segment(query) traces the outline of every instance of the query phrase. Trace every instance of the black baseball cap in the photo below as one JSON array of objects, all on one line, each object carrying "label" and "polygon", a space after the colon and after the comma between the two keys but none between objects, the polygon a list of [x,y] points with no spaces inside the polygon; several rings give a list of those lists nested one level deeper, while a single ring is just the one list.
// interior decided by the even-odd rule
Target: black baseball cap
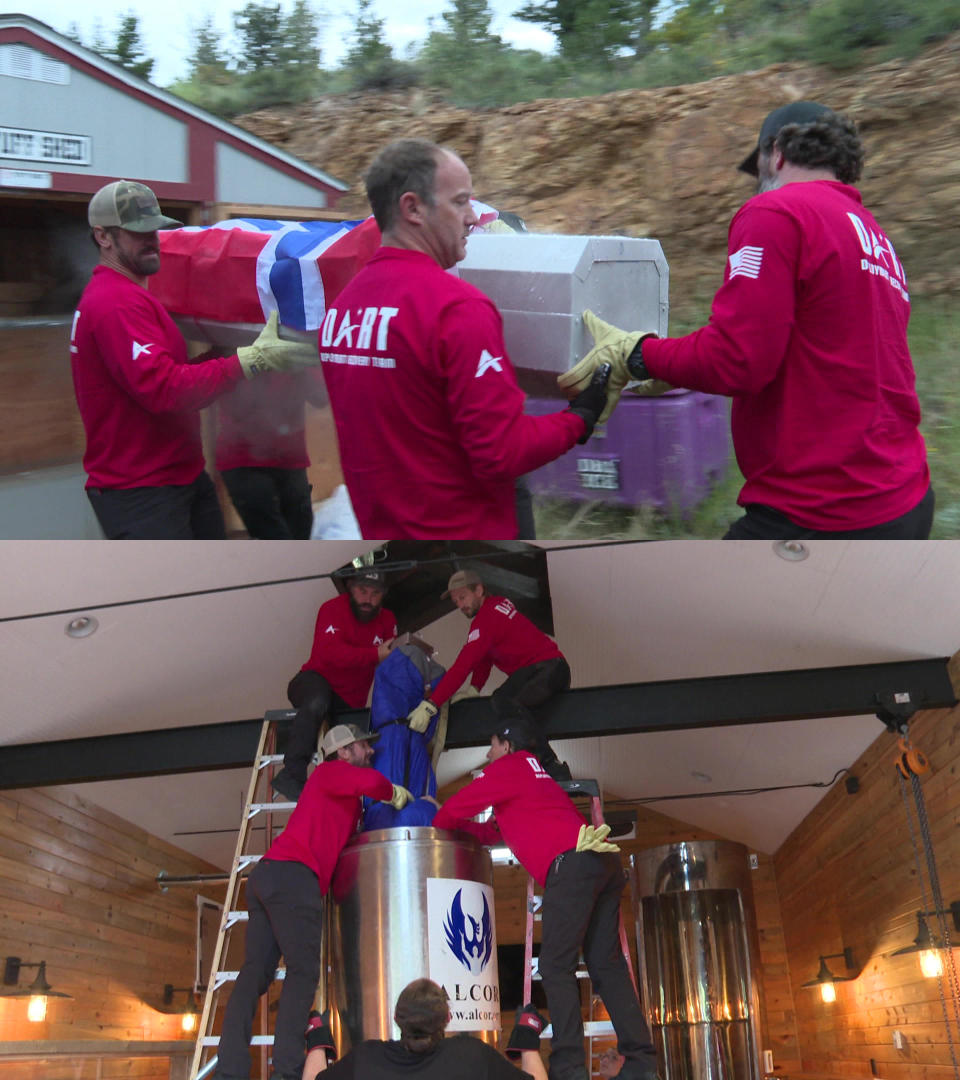
[{"label": "black baseball cap", "polygon": [[502,722],[495,733],[500,740],[510,742],[516,750],[531,749],[537,744],[537,734],[530,722],[526,718],[517,717]]},{"label": "black baseball cap", "polygon": [[758,176],[758,157],[761,146],[771,137],[775,136],[784,127],[791,124],[806,124],[835,114],[830,108],[812,101],[796,101],[780,107],[770,112],[763,122],[758,139],[757,145],[738,167],[739,170],[753,176]]},{"label": "black baseball cap", "polygon": [[375,586],[385,590],[385,577],[383,573],[373,569],[363,568],[357,570],[349,576],[349,583],[363,584]]}]

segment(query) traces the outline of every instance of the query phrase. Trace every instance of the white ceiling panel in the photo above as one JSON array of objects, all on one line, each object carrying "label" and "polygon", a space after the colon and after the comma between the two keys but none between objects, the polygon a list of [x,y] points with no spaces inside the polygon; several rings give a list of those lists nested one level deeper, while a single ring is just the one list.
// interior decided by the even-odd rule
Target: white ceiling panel
[{"label": "white ceiling panel", "polygon": [[[309,654],[316,609],[335,592],[328,580],[268,585],[278,579],[329,573],[374,544],[355,541],[203,544],[10,541],[0,546],[0,743],[20,743],[253,718],[286,704],[285,687]],[[805,562],[786,562],[765,542],[672,541],[655,543],[546,546],[557,640],[571,664],[576,687],[949,656],[960,649],[960,542],[812,541]],[[556,745],[577,776],[595,775],[607,790],[625,798],[666,797],[696,791],[705,798],[656,802],[653,808],[767,851],[774,851],[822,795],[824,789],[804,788],[749,796],[712,794],[734,789],[825,781],[852,762],[883,729],[872,716],[570,740]],[[163,837],[224,866],[233,850],[229,830],[235,826],[247,780],[242,771],[81,785],[84,795]],[[422,631],[449,666],[466,636],[467,621],[454,611]],[[23,618],[43,612],[83,613],[91,605],[134,603],[94,611],[101,628],[88,639],[66,638],[67,613]],[[445,753],[438,774],[442,784],[483,763],[482,749]],[[153,601],[156,597],[249,584],[254,588]]]}]

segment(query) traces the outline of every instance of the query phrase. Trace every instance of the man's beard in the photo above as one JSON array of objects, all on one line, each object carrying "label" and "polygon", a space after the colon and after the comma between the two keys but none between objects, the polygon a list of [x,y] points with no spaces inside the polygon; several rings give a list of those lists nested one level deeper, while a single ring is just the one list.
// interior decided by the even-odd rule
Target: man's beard
[{"label": "man's beard", "polygon": [[351,609],[354,616],[360,623],[366,623],[375,620],[381,609],[381,605],[372,606],[370,609],[366,610],[361,609],[352,596],[350,602]]},{"label": "man's beard", "polygon": [[776,172],[768,167],[765,172],[764,167],[759,167],[758,172],[756,189],[756,193],[760,194],[775,189],[778,185],[778,177]]}]

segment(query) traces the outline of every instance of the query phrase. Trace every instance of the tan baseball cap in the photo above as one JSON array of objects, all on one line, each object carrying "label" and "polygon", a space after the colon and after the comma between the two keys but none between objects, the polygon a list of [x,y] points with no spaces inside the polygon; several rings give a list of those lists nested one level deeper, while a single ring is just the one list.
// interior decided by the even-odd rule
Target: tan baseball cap
[{"label": "tan baseball cap", "polygon": [[105,227],[118,226],[131,232],[144,233],[183,225],[181,221],[162,215],[156,196],[150,188],[137,182],[118,180],[104,186],[92,196],[88,209],[88,222],[91,227],[98,226]]},{"label": "tan baseball cap", "polygon": [[484,584],[477,572],[469,570],[460,570],[456,572],[449,578],[447,590],[443,593],[441,598],[447,598],[456,589],[475,586]]},{"label": "tan baseball cap", "polygon": [[379,733],[374,733],[363,731],[355,724],[342,724],[333,726],[325,735],[320,746],[324,759],[340,749],[359,741],[364,741],[372,742],[379,738]]}]

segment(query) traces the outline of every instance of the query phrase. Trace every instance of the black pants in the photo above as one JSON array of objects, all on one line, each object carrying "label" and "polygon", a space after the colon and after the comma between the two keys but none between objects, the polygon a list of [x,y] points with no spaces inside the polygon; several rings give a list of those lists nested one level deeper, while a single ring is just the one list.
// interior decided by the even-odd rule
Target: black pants
[{"label": "black pants", "polygon": [[531,540],[536,538],[536,529],[532,495],[525,475],[515,479],[515,500],[518,530],[517,539]]},{"label": "black pants", "polygon": [[317,876],[303,863],[261,859],[245,883],[249,920],[246,930],[245,958],[225,1011],[218,1056],[218,1077],[245,1080],[250,1074],[250,1045],[252,1023],[260,998],[272,982],[281,954],[286,971],[278,1006],[274,1033],[273,1062],[274,1072],[285,1078],[300,1078],[305,1056],[305,1030],[320,975],[320,957],[323,917],[323,900]]},{"label": "black pants", "polygon": [[122,489],[86,488],[88,499],[107,539],[225,540],[225,523],[213,483],[206,471],[201,473],[192,484]]},{"label": "black pants", "polygon": [[333,691],[328,681],[319,673],[307,670],[299,672],[290,682],[287,689],[288,700],[297,710],[287,741],[284,758],[284,766],[290,775],[301,783],[305,783],[308,764],[317,748],[318,737],[322,727],[329,727],[331,718],[337,711],[350,709],[349,705]]},{"label": "black pants", "polygon": [[819,531],[798,526],[781,513],[761,504],[747,504],[743,517],[731,524],[723,539],[839,539],[924,540],[929,538],[934,514],[935,496],[931,486],[920,502],[909,512],[887,523],[865,529],[841,531]]},{"label": "black pants", "polygon": [[599,994],[608,1011],[617,1036],[619,1052],[627,1058],[619,1075],[624,1080],[656,1077],[656,1053],[619,941],[620,899],[626,882],[618,854],[568,851],[559,857],[549,872],[543,894],[541,944],[539,966],[553,1030],[549,1068],[550,1080],[587,1077],[580,998],[576,970],[581,949],[595,992]]},{"label": "black pants", "polygon": [[571,678],[569,666],[564,657],[556,657],[515,670],[491,696],[491,703],[496,719],[496,726],[509,719],[521,716],[532,722],[538,734],[537,753],[543,762],[544,755],[550,753],[544,729],[547,721],[545,706],[555,695],[569,689]]},{"label": "black pants", "polygon": [[221,475],[234,505],[251,539],[310,539],[313,520],[311,487],[307,479],[306,470],[263,467],[240,467],[221,471]]}]

